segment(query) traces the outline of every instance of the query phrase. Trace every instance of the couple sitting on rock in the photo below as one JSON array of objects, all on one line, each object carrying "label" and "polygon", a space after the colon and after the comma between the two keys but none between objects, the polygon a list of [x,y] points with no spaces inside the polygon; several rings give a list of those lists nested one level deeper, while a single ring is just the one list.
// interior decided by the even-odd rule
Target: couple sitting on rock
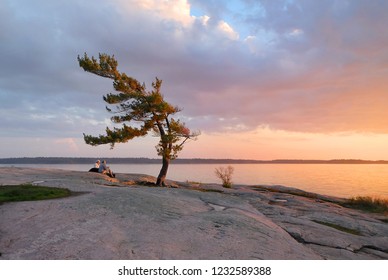
[{"label": "couple sitting on rock", "polygon": [[110,177],[114,178],[115,176],[115,175],[107,165],[105,160],[103,160],[101,164],[100,160],[97,160],[93,168],[90,169],[89,172],[96,172],[108,175]]}]

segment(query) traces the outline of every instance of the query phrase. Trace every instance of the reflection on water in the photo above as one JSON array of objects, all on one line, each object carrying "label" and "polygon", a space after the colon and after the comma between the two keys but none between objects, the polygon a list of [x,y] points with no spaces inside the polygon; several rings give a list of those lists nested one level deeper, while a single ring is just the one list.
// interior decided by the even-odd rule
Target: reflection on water
[{"label": "reflection on water", "polygon": [[[378,164],[235,164],[234,169],[233,182],[237,184],[246,184],[253,185],[257,184],[274,185],[282,185],[301,189],[322,194],[344,197],[350,197],[362,195],[378,196],[388,198],[388,165]],[[181,181],[189,181],[207,183],[219,183],[219,179],[215,176],[214,172],[215,168],[221,166],[214,164],[171,164],[168,174],[169,179]],[[112,171],[120,173],[141,173],[156,176],[162,166],[157,164],[111,164]],[[86,171],[93,166],[92,162],[90,166],[81,164],[41,165],[16,165],[14,166],[37,167],[46,167],[70,170]]]},{"label": "reflection on water", "polygon": [[[233,177],[234,182],[240,184],[249,184],[284,185],[322,194],[344,197],[350,197],[362,195],[367,195],[384,197],[388,197],[388,165],[376,165],[314,164],[242,164],[238,165],[233,165],[235,169]],[[214,174],[214,170],[218,165],[202,165],[196,166],[192,165],[186,166],[174,165],[171,171],[171,176],[182,177],[186,176],[188,180],[207,182],[219,182]],[[180,178],[182,181],[187,179]]]},{"label": "reflection on water", "polygon": [[250,165],[242,168],[236,167],[236,183],[238,173],[247,178],[248,183],[258,182],[265,184],[277,184],[299,188],[308,191],[324,194],[345,197],[349,197],[361,195],[383,196],[388,198],[388,165],[359,165],[309,164],[285,164],[280,165]]}]

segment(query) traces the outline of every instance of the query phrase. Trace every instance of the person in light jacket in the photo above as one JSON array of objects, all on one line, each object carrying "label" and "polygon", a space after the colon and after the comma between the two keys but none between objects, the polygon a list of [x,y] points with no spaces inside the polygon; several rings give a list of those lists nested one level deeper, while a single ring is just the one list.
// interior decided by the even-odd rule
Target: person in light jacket
[{"label": "person in light jacket", "polygon": [[100,160],[97,160],[94,165],[95,166],[88,171],[90,172],[99,172],[100,162]]},{"label": "person in light jacket", "polygon": [[99,168],[98,172],[104,174],[105,174],[113,178],[115,177],[115,175],[111,170],[106,164],[106,162],[107,161],[103,160],[99,167]]}]

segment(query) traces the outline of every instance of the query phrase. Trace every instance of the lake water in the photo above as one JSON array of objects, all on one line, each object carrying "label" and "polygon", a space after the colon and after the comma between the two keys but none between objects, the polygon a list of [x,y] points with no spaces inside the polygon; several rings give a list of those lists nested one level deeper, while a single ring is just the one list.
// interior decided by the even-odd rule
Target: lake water
[{"label": "lake water", "polygon": [[[269,185],[280,185],[297,188],[308,191],[317,193],[342,197],[348,197],[368,195],[388,198],[388,165],[380,164],[234,164],[233,183],[240,184],[256,185],[260,184]],[[228,165],[206,164],[171,164],[168,173],[168,179],[180,181],[187,181],[205,183],[220,183],[220,180],[215,176],[214,172],[215,168]],[[119,173],[139,173],[157,176],[161,167],[159,164],[111,164],[110,166],[113,171]],[[35,165],[15,165],[12,166],[37,167],[52,168],[69,170],[86,171],[93,165],[77,164],[63,164],[47,165],[43,164]]]}]

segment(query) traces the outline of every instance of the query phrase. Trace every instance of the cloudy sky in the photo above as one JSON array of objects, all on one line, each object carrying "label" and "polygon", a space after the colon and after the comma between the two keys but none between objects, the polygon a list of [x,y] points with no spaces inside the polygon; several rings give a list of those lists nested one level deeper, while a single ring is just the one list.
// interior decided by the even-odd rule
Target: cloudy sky
[{"label": "cloudy sky", "polygon": [[197,141],[188,143],[180,157],[270,159],[290,158],[307,159],[356,158],[388,160],[388,0],[332,0],[320,1],[298,0],[227,0],[70,0],[62,1],[40,0],[0,0],[0,157],[47,156],[88,156],[157,157],[154,147],[159,139],[150,136],[119,145],[112,151],[109,146],[91,147],[83,143],[83,133],[97,135],[112,125],[101,96],[113,90],[111,81],[86,73],[78,66],[77,55],[86,53],[96,56],[100,53],[114,54],[118,61],[120,70],[149,85],[156,76],[163,80],[162,90],[166,100],[184,109],[179,116],[192,130],[200,130],[202,134]]}]

